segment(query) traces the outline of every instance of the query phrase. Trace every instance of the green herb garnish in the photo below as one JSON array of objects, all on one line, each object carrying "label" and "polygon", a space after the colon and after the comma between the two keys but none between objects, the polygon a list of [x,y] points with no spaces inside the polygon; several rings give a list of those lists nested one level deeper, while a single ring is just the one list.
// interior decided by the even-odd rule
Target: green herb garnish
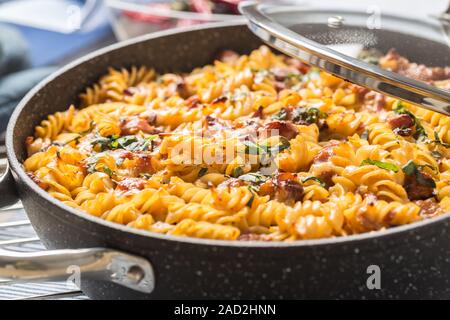
[{"label": "green herb garnish", "polygon": [[103,170],[106,174],[108,174],[109,177],[112,177],[114,175],[114,171],[107,166],[105,166],[104,165]]},{"label": "green herb garnish", "polygon": [[442,142],[442,141],[439,136],[437,132],[435,130],[434,133],[434,141],[431,142],[441,145],[446,148],[450,148],[450,144],[449,144]]},{"label": "green herb garnish", "polygon": [[272,119],[279,120],[286,120],[288,115],[288,113],[287,109],[284,108],[282,109],[276,114],[272,117]]},{"label": "green herb garnish", "polygon": [[138,141],[137,137],[133,135],[128,135],[130,136],[125,136],[118,138],[112,140],[110,144],[111,148],[114,149],[120,148],[124,149],[133,143]]},{"label": "green herb garnish", "polygon": [[265,153],[265,150],[258,145],[258,144],[248,140],[247,140],[243,142],[243,143],[246,148],[245,147],[245,152],[246,154],[259,155]]},{"label": "green herb garnish", "polygon": [[280,144],[272,146],[262,145],[259,146],[264,149],[264,151],[270,155],[274,155],[279,153],[289,148],[290,147],[290,143],[289,140],[282,136],[280,136]]},{"label": "green herb garnish", "polygon": [[232,177],[237,178],[245,173],[244,172],[244,171],[242,167],[237,167],[235,168],[234,169],[232,175]]},{"label": "green herb garnish", "polygon": [[151,147],[152,141],[158,138],[158,136],[156,135],[152,135],[142,140],[134,142],[124,148],[131,151],[146,151],[150,149],[149,147]]},{"label": "green herb garnish", "polygon": [[244,141],[243,143],[246,148],[245,149],[245,154],[260,155],[264,156],[269,155],[274,155],[281,152],[282,151],[287,149],[290,147],[290,143],[287,139],[282,136],[280,136],[280,143],[276,145],[272,146],[266,145],[261,145],[248,140]]},{"label": "green herb garnish", "polygon": [[390,171],[397,172],[399,171],[398,167],[394,164],[380,161],[368,158],[368,159],[363,160],[360,165],[362,166],[367,165],[374,165],[382,169],[388,170]]},{"label": "green herb garnish", "polygon": [[318,123],[320,119],[326,119],[328,115],[325,113],[316,108],[312,107],[310,108],[298,108],[294,110],[293,115],[293,122],[301,124],[311,124],[315,123],[316,124]]},{"label": "green herb garnish", "polygon": [[144,139],[140,140],[134,135],[130,135],[121,137],[117,135],[107,137],[97,136],[91,141],[91,145],[100,145],[102,151],[108,150],[121,149],[125,149],[131,151],[147,151],[150,145],[152,141],[159,137],[156,135],[152,135]]},{"label": "green herb garnish", "polygon": [[431,154],[435,159],[439,159],[443,158],[443,155],[438,151],[432,151]]},{"label": "green herb garnish", "polygon": [[200,169],[198,175],[199,178],[203,176],[208,172],[208,168],[203,167],[203,168]]},{"label": "green herb garnish", "polygon": [[110,148],[111,141],[115,139],[113,138],[116,136],[107,137],[97,136],[92,140],[91,139],[90,144],[93,146],[99,145],[102,151],[106,150]]},{"label": "green herb garnish", "polygon": [[98,160],[98,156],[96,155],[94,155],[85,159],[86,169],[88,173],[93,173],[97,171],[96,169],[96,165]]},{"label": "green herb garnish", "polygon": [[361,139],[368,140],[369,134],[369,132],[366,128],[361,135]]},{"label": "green herb garnish", "polygon": [[253,183],[258,184],[265,182],[268,178],[265,176],[261,174],[257,173],[249,173],[239,176],[239,179],[245,181]]},{"label": "green herb garnish", "polygon": [[325,182],[319,178],[314,176],[310,176],[308,177],[307,177],[301,180],[303,184],[304,183],[305,183],[309,181],[315,181],[319,183],[323,188],[326,188],[327,186]]},{"label": "green herb garnish", "polygon": [[97,169],[97,163],[99,159],[98,154],[90,157],[85,160],[86,167],[86,171],[91,174],[92,173],[100,171],[102,171],[107,174],[111,177],[114,175],[114,171],[112,169],[105,165],[101,167],[101,170]]},{"label": "green herb garnish", "polygon": [[251,208],[255,198],[255,194],[256,196],[259,192],[259,188],[258,186],[250,185],[249,184],[248,188],[251,193],[252,193],[252,197],[249,200],[246,205],[247,206]]},{"label": "green herb garnish", "polygon": [[406,165],[402,167],[402,171],[407,175],[409,176],[413,176],[415,173],[417,169],[417,168],[413,161],[411,159]]}]

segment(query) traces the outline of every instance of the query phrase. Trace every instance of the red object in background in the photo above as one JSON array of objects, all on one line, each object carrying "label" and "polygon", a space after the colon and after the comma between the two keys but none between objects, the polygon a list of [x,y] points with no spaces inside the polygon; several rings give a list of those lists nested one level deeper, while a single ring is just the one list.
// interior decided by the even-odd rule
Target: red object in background
[{"label": "red object in background", "polygon": [[[157,15],[153,15],[149,13],[143,13],[132,11],[123,11],[123,15],[134,20],[147,22],[154,23],[156,24],[161,23],[170,19],[171,18]],[[168,10],[166,11],[171,11],[171,5],[167,3],[156,3],[152,4],[148,4],[149,9],[156,9],[159,11]]]},{"label": "red object in background", "polygon": [[[216,0],[212,1],[206,0],[189,0],[189,7],[192,12],[204,14],[213,14],[213,7],[214,3],[219,4],[226,6],[231,13],[239,14],[238,5],[241,0]],[[132,11],[123,11],[123,15],[134,20],[152,23],[157,24],[162,24],[171,19],[168,17],[157,15],[153,15],[150,13],[144,13]],[[150,9],[148,10],[155,9],[161,12],[162,11],[172,11],[173,9],[170,3],[151,3],[146,6]],[[178,22],[176,26],[188,26],[196,23],[196,21],[192,20],[183,19]]]},{"label": "red object in background", "polygon": [[219,3],[221,3],[227,6],[230,10],[232,12],[235,14],[240,14],[239,11],[238,7],[239,3],[243,0],[214,0],[214,2]]},{"label": "red object in background", "polygon": [[190,0],[190,6],[192,11],[195,12],[207,14],[211,14],[212,12],[212,7],[209,0]]}]

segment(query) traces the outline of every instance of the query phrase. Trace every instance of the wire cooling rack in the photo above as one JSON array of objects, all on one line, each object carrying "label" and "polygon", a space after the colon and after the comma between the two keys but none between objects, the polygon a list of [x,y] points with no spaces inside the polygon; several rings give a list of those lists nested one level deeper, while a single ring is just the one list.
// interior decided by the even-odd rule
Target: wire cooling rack
[{"label": "wire cooling rack", "polygon": [[[21,203],[20,202],[12,206],[4,209],[0,209],[0,248],[8,250],[13,250],[23,252],[29,252],[46,250],[34,231],[30,222],[28,219]],[[9,284],[0,280],[0,300],[9,299],[88,299],[73,283],[59,282],[52,282]],[[4,146],[0,145],[0,162],[5,162],[6,154]],[[4,163],[0,163],[0,166],[4,165]],[[2,174],[2,170],[0,170],[0,175]]]},{"label": "wire cooling rack", "polygon": [[[25,252],[39,251],[46,250],[35,233],[23,209],[21,202],[8,208],[0,210],[0,248],[10,250]],[[2,284],[0,281],[0,299],[87,299],[79,289],[73,283],[59,282],[26,283],[14,284]]]}]

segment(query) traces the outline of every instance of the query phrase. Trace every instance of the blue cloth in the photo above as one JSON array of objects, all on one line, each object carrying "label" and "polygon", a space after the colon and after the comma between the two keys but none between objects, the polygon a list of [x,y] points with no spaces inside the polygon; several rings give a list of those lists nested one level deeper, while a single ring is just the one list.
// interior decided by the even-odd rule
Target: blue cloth
[{"label": "blue cloth", "polygon": [[14,73],[4,77],[0,81],[0,132],[4,131],[10,116],[16,106],[29,90],[58,68],[52,67],[45,67],[43,68],[30,69]]},{"label": "blue cloth", "polygon": [[[0,25],[0,133],[5,130],[7,123],[12,112],[18,103],[28,91],[57,68],[46,66],[59,64],[63,60],[76,57],[81,52],[85,52],[95,48],[97,43],[107,38],[113,38],[111,29],[104,17],[102,11],[98,11],[99,21],[92,30],[75,32],[68,34],[58,33],[24,26]],[[96,11],[102,8],[96,7]]]},{"label": "blue cloth", "polygon": [[38,67],[57,63],[62,59],[84,49],[85,48],[91,46],[100,40],[107,37],[113,33],[109,25],[104,25],[90,32],[84,33],[78,32],[70,34],[64,34],[37,29],[28,27],[20,26],[17,27],[21,32],[28,44],[30,60],[32,67]]}]

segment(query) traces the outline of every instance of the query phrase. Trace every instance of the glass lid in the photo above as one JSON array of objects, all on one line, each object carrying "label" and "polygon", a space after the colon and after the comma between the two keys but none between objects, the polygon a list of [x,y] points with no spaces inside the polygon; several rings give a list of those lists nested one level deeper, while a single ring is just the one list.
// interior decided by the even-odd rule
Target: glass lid
[{"label": "glass lid", "polygon": [[265,42],[278,50],[337,76],[357,84],[397,98],[421,105],[427,108],[450,116],[450,20],[446,20],[444,13],[441,17],[431,17],[421,20],[394,16],[376,12],[318,9],[302,7],[266,5],[246,2],[239,8],[248,19],[250,29]]}]

